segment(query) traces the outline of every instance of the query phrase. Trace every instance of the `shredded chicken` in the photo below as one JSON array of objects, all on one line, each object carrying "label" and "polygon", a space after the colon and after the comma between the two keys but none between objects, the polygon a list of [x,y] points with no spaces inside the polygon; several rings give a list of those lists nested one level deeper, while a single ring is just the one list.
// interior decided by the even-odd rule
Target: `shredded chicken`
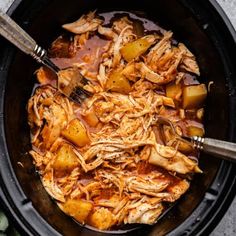
[{"label": "shredded chicken", "polygon": [[[81,58],[72,57],[73,65],[88,81],[83,88],[94,94],[79,105],[68,99],[55,88],[50,75],[41,69],[37,74],[39,80],[42,85],[37,88],[28,102],[28,122],[31,129],[31,138],[32,148],[30,152],[36,167],[40,174],[43,185],[47,191],[56,201],[61,209],[81,223],[86,223],[102,230],[107,230],[116,225],[139,223],[146,224],[154,224],[165,209],[165,203],[176,201],[186,192],[190,185],[191,176],[195,173],[201,173],[198,163],[190,157],[197,155],[185,146],[172,135],[168,126],[163,127],[158,124],[158,116],[168,119],[179,135],[187,136],[191,130],[189,126],[200,122],[199,107],[189,109],[183,107],[182,100],[185,95],[182,91],[185,81],[186,73],[190,72],[199,75],[199,68],[193,54],[181,43],[173,45],[172,40],[173,33],[165,30],[162,36],[156,34],[139,36],[134,33],[133,20],[126,16],[112,21],[110,25],[103,25],[103,21],[94,11],[82,16],[75,22],[63,25],[64,29],[74,33],[73,44],[73,50],[81,52]],[[71,70],[67,69],[59,72],[59,83],[62,87],[71,83]],[[93,43],[94,36],[99,40],[103,40],[102,48]],[[188,117],[190,112],[195,114],[196,118]],[[92,71],[88,69],[91,64],[95,65]],[[58,48],[55,42],[53,48]]]},{"label": "shredded chicken", "polygon": [[98,27],[98,32],[99,34],[104,36],[109,39],[113,39],[111,40],[116,41],[118,37],[117,33],[116,33],[110,28],[101,26],[100,24]]},{"label": "shredded chicken", "polygon": [[125,218],[125,223],[135,223],[150,224],[154,224],[162,212],[163,211],[163,207],[161,203],[157,203],[154,205],[149,204],[144,202],[143,201],[140,205],[130,210],[130,211],[126,220]]},{"label": "shredded chicken", "polygon": [[194,73],[198,75],[200,75],[200,73],[199,68],[194,55],[190,52],[184,44],[180,43],[179,44],[179,49],[182,51],[183,55],[182,61],[180,67],[186,70],[187,71]]},{"label": "shredded chicken", "polygon": [[156,144],[154,148],[153,148],[149,159],[149,163],[161,166],[171,171],[177,172],[181,174],[185,174],[191,172],[201,173],[201,171],[195,162],[188,158],[183,154],[176,150],[172,147],[165,146],[158,144]]},{"label": "shredded chicken", "polygon": [[97,30],[99,25],[101,25],[103,21],[95,16],[95,10],[94,12],[90,12],[89,14],[81,16],[78,20],[72,23],[65,24],[64,23],[63,28],[73,33],[77,34],[81,34],[92,31],[96,31]]}]

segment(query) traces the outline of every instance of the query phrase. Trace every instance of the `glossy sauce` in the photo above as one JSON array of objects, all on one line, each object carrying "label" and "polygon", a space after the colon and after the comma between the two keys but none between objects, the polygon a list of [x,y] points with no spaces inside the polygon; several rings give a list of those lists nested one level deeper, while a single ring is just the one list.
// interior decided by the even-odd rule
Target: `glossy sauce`
[{"label": "glossy sauce", "polygon": [[[54,63],[61,69],[73,66],[74,63],[78,64],[83,63],[88,63],[88,70],[93,72],[97,72],[98,66],[100,62],[100,57],[104,51],[103,49],[106,47],[109,41],[95,35],[90,38],[86,41],[85,45],[78,49],[72,58],[69,52],[67,57],[55,57],[51,58]],[[134,14],[121,11],[117,11],[115,12],[104,13],[98,14],[104,18],[104,25],[110,25],[114,20],[119,18],[123,16],[126,16],[134,21],[134,29],[136,24],[144,29],[144,32],[151,32],[162,33],[166,31],[153,22],[145,18],[140,17]],[[91,63],[86,60],[88,54],[90,58],[91,56],[95,60]],[[64,43],[72,44],[74,43],[68,40]]]},{"label": "glossy sauce", "polygon": [[177,177],[172,175],[166,170],[160,167],[150,164],[149,163],[145,161],[142,161],[137,164],[137,169],[134,173],[141,175],[146,175],[152,172],[155,172],[161,175],[157,177],[161,180],[166,180],[170,182],[170,185],[174,185],[178,183],[180,181]]},{"label": "glossy sauce", "polygon": [[101,60],[100,59],[105,47],[108,43],[108,41],[100,38],[101,37],[95,36],[87,40],[85,44],[78,50],[77,50],[75,55],[71,58],[70,57],[66,58],[62,58],[56,57],[57,58],[52,58],[52,61],[61,69],[62,69],[73,66],[74,64],[78,65],[81,64],[85,66],[88,71],[93,72],[97,72],[98,68],[98,66]]},{"label": "glossy sauce", "polygon": [[104,25],[109,25],[115,20],[113,19],[118,19],[122,17],[126,16],[131,19],[135,22],[137,21],[141,23],[142,23],[143,27],[145,31],[154,31],[164,33],[165,31],[165,30],[155,23],[146,18],[142,17],[132,13],[123,11],[112,11],[114,12],[102,13],[98,14],[103,17],[104,17]]}]

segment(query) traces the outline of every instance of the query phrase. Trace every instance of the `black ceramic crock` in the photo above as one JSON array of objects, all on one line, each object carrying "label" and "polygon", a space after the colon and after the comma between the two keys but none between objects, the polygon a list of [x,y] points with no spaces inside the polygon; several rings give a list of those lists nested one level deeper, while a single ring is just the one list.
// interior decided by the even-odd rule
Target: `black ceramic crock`
[{"label": "black ceramic crock", "polygon": [[[26,29],[39,44],[47,48],[52,40],[56,38],[62,31],[61,24],[77,19],[81,14],[96,9],[100,12],[119,10],[131,11],[143,15],[156,22],[162,27],[173,31],[176,39],[185,43],[197,57],[201,70],[201,82],[207,83],[213,81],[207,101],[205,122],[206,136],[231,141],[236,141],[236,46],[235,48],[236,34],[227,18],[214,0],[165,0],[160,1],[142,0],[121,0],[117,1],[105,0],[16,0],[8,12],[22,27]],[[11,44],[0,38],[0,171],[0,195],[2,205],[23,235],[53,235],[90,235],[104,235],[82,227],[59,210],[43,188],[28,153],[30,149],[29,129],[27,123],[26,103],[30,96],[34,83],[33,74],[38,66],[32,59],[15,49]],[[194,177],[189,191],[154,226],[142,226],[137,229],[126,233],[126,235],[203,235],[208,235],[220,220],[230,204],[236,192],[236,168],[233,164],[202,154],[200,158],[200,165],[204,173]]]}]

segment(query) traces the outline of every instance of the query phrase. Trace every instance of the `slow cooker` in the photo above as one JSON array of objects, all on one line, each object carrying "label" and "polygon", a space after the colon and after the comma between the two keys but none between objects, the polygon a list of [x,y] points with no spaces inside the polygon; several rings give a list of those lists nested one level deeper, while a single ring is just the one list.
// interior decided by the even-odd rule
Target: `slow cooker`
[{"label": "slow cooker", "polygon": [[[173,31],[176,39],[185,43],[196,56],[201,70],[200,81],[206,83],[213,82],[207,101],[205,118],[206,134],[209,137],[236,142],[236,34],[227,18],[214,0],[171,0],[159,1],[143,0],[129,1],[125,0],[113,1],[105,0],[101,1],[95,0],[16,0],[8,11],[9,15],[28,32],[39,44],[46,48],[62,32],[61,25],[76,19],[82,14],[95,9],[99,12],[118,11],[123,10],[132,12],[154,21],[164,28]],[[34,72],[39,66],[32,59],[16,49],[9,43],[1,37],[0,42],[0,189],[0,195],[2,206],[23,235],[71,235],[89,235],[93,236],[104,235],[104,233],[94,231],[80,225],[60,211],[56,205],[43,188],[28,152],[30,148],[30,139],[26,108],[27,101],[31,95],[33,87],[35,83]],[[110,234],[135,235],[208,235],[221,219],[236,194],[236,165],[202,153],[200,157],[200,166],[204,173],[194,177],[189,190],[176,204],[171,207],[154,226],[142,226],[124,231],[109,232]]]}]

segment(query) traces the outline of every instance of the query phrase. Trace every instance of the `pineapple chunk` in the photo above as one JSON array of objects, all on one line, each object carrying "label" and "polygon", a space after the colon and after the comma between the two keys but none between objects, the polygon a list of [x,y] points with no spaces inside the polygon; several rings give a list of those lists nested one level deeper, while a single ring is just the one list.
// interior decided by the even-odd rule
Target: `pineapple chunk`
[{"label": "pineapple chunk", "polygon": [[128,62],[129,62],[132,60],[137,58],[148,50],[148,49],[155,41],[155,37],[151,35],[146,35],[148,36],[143,37],[132,42],[128,43],[124,46],[122,47],[120,51],[123,58]]},{"label": "pineapple chunk", "polygon": [[90,216],[88,221],[90,225],[95,227],[101,230],[105,230],[108,229],[115,223],[113,214],[107,209],[105,208],[100,208],[97,210]]},{"label": "pineapple chunk", "polygon": [[124,93],[126,94],[130,92],[131,91],[131,87],[129,82],[127,78],[122,74],[122,69],[118,69],[118,70],[113,71],[110,75],[107,81],[106,86],[107,89],[112,91],[115,92]]},{"label": "pineapple chunk", "polygon": [[93,127],[95,127],[99,122],[98,118],[95,113],[94,111],[89,111],[89,113],[88,111],[84,117],[84,119],[88,124],[89,125]]},{"label": "pineapple chunk", "polygon": [[83,224],[84,223],[85,223],[93,207],[93,204],[90,202],[84,200],[78,199],[69,199],[63,204],[61,204],[61,206],[64,212],[71,216],[79,222]]},{"label": "pineapple chunk", "polygon": [[135,63],[133,62],[128,64],[127,64],[123,70],[122,71],[122,75],[123,75],[128,79],[131,81],[132,81],[136,82],[139,76],[139,75],[135,66]]},{"label": "pineapple chunk", "polygon": [[191,153],[193,150],[193,146],[192,148],[191,144],[189,144],[183,141],[179,141],[178,146],[178,151],[179,151],[186,154]]},{"label": "pineapple chunk", "polygon": [[78,162],[76,154],[73,151],[70,145],[66,144],[62,146],[61,147],[57,153],[56,158],[53,164],[53,168],[57,171],[68,171],[72,170],[78,166],[79,162]]},{"label": "pineapple chunk", "polygon": [[188,86],[184,87],[183,92],[183,108],[188,109],[196,108],[200,106],[201,106],[207,95],[207,90],[205,84],[199,84],[201,85],[196,85]]},{"label": "pineapple chunk", "polygon": [[201,108],[197,110],[197,114],[196,115],[199,120],[202,120],[204,115],[204,108]]},{"label": "pineapple chunk", "polygon": [[171,83],[167,85],[166,88],[166,96],[173,99],[178,100],[180,97],[182,93],[182,91],[181,84],[179,84]]},{"label": "pineapple chunk", "polygon": [[204,129],[199,127],[193,126],[188,126],[187,128],[187,132],[188,136],[192,137],[193,136],[200,136],[200,137],[204,136]]},{"label": "pineapple chunk", "polygon": [[73,119],[68,125],[61,133],[63,137],[64,137],[69,141],[80,147],[84,146],[90,142],[88,141],[90,141],[85,128],[82,124],[78,119]]}]

